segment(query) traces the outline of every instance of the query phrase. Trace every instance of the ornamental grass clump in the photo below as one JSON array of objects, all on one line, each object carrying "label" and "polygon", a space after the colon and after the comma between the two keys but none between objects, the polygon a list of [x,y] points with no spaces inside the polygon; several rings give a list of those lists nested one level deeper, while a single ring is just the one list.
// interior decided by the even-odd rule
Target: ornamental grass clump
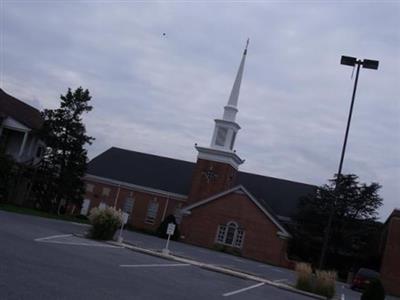
[{"label": "ornamental grass clump", "polygon": [[113,237],[117,229],[121,226],[122,222],[122,213],[111,207],[105,208],[94,208],[90,211],[89,220],[92,226],[90,230],[90,237],[94,239],[105,240],[111,240]]},{"label": "ornamental grass clump", "polygon": [[337,275],[335,271],[321,271],[317,270],[316,275],[314,287],[314,291],[315,293],[326,297],[329,299],[333,298],[335,294],[336,280]]},{"label": "ornamental grass clump", "polygon": [[312,292],[312,281],[313,277],[312,270],[310,264],[304,263],[297,263],[295,269],[297,276],[296,288],[302,290]]}]

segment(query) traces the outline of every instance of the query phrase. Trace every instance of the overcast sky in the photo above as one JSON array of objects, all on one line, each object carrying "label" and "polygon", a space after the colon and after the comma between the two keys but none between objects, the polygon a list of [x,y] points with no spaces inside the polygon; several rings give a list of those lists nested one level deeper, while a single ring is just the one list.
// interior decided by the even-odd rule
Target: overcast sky
[{"label": "overcast sky", "polygon": [[237,154],[246,160],[240,168],[244,171],[318,185],[326,183],[337,171],[353,86],[352,67],[339,65],[341,55],[380,60],[379,70],[361,70],[343,172],[357,174],[364,183],[379,182],[383,187],[381,191],[385,203],[379,214],[383,221],[395,207],[400,207],[400,1],[352,1],[220,2],[176,1],[172,2],[96,1],[1,1],[1,89],[40,109],[58,107],[60,94],[80,86],[90,89],[94,110],[85,117],[88,133],[97,139],[89,149],[90,159],[113,146],[191,161],[197,159],[194,144],[209,146],[215,119],[221,117],[234,80],[246,39],[251,38],[239,102],[238,122],[242,128],[236,141]]}]

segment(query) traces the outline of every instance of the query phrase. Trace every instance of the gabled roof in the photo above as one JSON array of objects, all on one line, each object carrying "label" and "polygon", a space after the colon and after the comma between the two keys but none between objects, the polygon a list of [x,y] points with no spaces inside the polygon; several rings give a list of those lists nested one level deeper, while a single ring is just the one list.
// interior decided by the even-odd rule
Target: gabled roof
[{"label": "gabled roof", "polygon": [[280,232],[278,232],[281,236],[289,238],[291,236],[288,232],[280,223],[277,218],[272,211],[271,211],[257,200],[246,188],[241,185],[239,185],[220,193],[214,195],[210,197],[183,208],[182,212],[188,212],[194,209],[211,202],[231,193],[241,190],[271,221],[279,228]]},{"label": "gabled roof", "polygon": [[6,93],[4,90],[0,89],[0,117],[2,118],[7,117],[11,117],[21,123],[32,129],[36,130],[40,129],[43,123],[43,119],[41,115],[39,110],[21,101]]},{"label": "gabled roof", "polygon": [[104,152],[90,161],[88,165],[87,175],[88,174],[141,186],[183,195],[188,195],[190,187],[192,173],[194,168],[194,164],[190,162],[127,150],[113,147]]},{"label": "gabled roof", "polygon": [[[90,161],[88,165],[87,174],[100,177],[150,188],[183,195],[188,195],[191,183],[195,163],[133,151],[112,147]],[[311,185],[243,172],[238,172],[238,174],[235,185],[241,185],[245,187],[257,201],[269,211],[273,211],[276,216],[290,217],[296,212],[298,203],[300,198],[314,192],[316,187]]]}]

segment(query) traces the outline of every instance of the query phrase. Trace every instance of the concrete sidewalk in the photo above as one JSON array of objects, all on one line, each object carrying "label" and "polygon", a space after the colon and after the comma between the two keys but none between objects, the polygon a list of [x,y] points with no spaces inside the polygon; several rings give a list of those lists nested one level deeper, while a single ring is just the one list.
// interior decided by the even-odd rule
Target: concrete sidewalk
[{"label": "concrete sidewalk", "polygon": [[[296,275],[294,271],[260,262],[209,249],[174,241],[170,241],[169,248],[171,255],[164,257],[170,259],[184,259],[193,261],[193,264],[200,264],[211,270],[212,267],[214,271],[223,270],[228,274],[230,272],[237,272],[230,274],[236,276],[252,276],[262,283],[268,281],[268,284],[274,285],[280,288],[287,287],[291,290],[299,291],[293,288],[296,282]],[[149,254],[162,255],[161,251],[166,246],[166,240],[153,235],[145,234],[138,232],[124,230],[122,234],[126,246],[133,247],[132,250],[140,251],[139,249],[150,251]],[[361,293],[351,290],[347,284],[337,282],[336,289],[337,294],[336,299],[355,300],[360,300]],[[387,297],[387,299],[396,299],[391,297]]]},{"label": "concrete sidewalk", "polygon": [[163,251],[166,245],[166,240],[155,236],[129,231],[124,231],[122,235],[124,239],[122,243],[114,242],[108,242],[113,245],[119,245],[131,250],[183,263],[192,265],[215,272],[217,272],[240,278],[267,284],[277,288],[300,294],[317,299],[325,299],[325,298],[314,294],[297,290],[293,286],[295,276],[293,271],[260,263],[255,261],[236,256],[174,241],[170,241],[168,254]]},{"label": "concrete sidewalk", "polygon": [[318,295],[302,291],[294,288],[294,287],[287,284],[272,281],[262,277],[257,276],[238,270],[234,270],[224,267],[217,266],[212,264],[205,263],[190,259],[177,256],[171,253],[168,254],[163,251],[152,249],[148,249],[141,247],[132,245],[126,242],[119,243],[113,241],[108,243],[115,246],[121,246],[128,249],[138,252],[162,258],[174,261],[181,263],[188,264],[202,268],[211,271],[225,274],[243,279],[256,281],[257,282],[267,284],[271,286],[305,296],[316,299],[321,299],[323,300],[327,298]]}]

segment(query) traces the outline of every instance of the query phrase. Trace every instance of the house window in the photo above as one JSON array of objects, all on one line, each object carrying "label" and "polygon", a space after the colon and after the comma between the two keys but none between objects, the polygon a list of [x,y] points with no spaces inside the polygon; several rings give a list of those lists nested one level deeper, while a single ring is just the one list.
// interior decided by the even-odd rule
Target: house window
[{"label": "house window", "polygon": [[134,199],[131,197],[127,197],[129,198],[126,198],[124,203],[123,210],[125,212],[129,214],[131,214],[133,210],[134,203]]},{"label": "house window", "polygon": [[105,196],[106,197],[110,195],[110,188],[106,187],[103,187],[102,192],[102,196]]},{"label": "house window", "polygon": [[108,206],[107,205],[106,203],[102,201],[99,205],[99,207],[98,205],[99,209],[104,209]]},{"label": "house window", "polygon": [[240,228],[238,224],[234,222],[229,222],[228,224],[224,225],[219,225],[217,232],[216,238],[216,242],[222,244],[239,248],[241,248],[243,244],[244,238],[244,229]]},{"label": "house window", "polygon": [[156,219],[159,206],[159,203],[157,202],[157,198],[154,198],[153,200],[149,202],[147,209],[147,215],[146,213],[145,223],[152,224],[154,224]]},{"label": "house window", "polygon": [[94,185],[89,183],[88,182],[85,186],[86,192],[88,192],[92,193],[94,190]]}]

